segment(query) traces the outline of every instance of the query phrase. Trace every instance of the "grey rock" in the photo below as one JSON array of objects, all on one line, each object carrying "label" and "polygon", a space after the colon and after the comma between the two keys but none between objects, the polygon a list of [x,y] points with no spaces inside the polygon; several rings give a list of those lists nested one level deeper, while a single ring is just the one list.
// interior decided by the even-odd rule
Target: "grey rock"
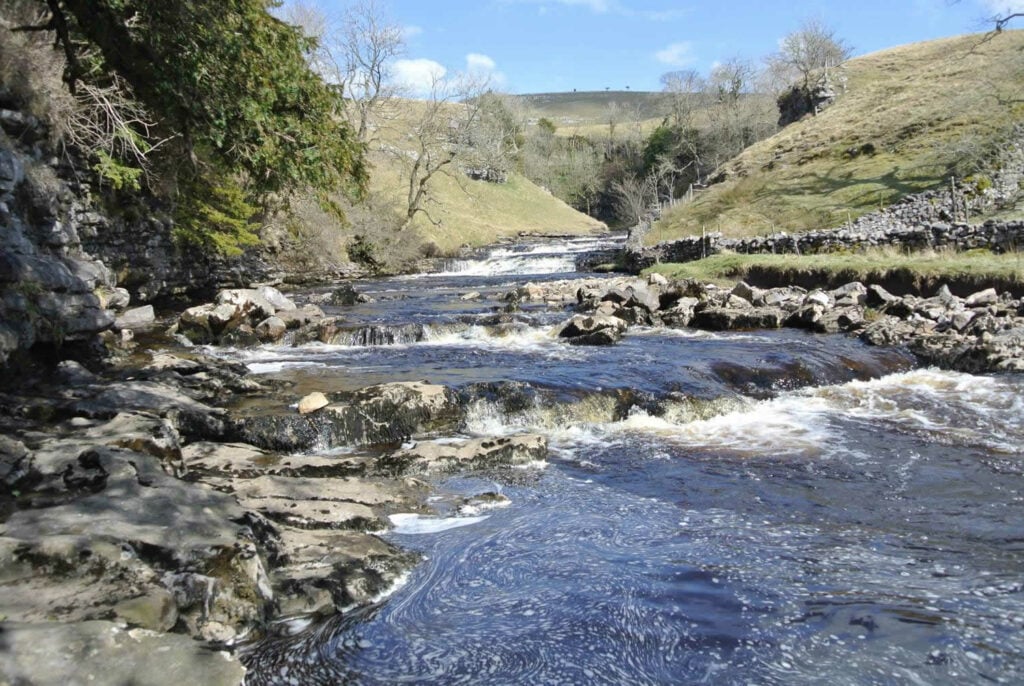
[{"label": "grey rock", "polygon": [[146,305],[140,307],[126,310],[119,315],[115,321],[116,328],[123,329],[138,329],[150,327],[155,324],[156,320],[154,309],[152,305]]},{"label": "grey rock", "polygon": [[0,654],[0,681],[15,684],[34,684],[40,686],[125,686],[179,686],[183,684],[202,684],[206,686],[239,686],[244,680],[246,671],[235,656],[211,649],[184,636],[158,633],[141,629],[128,629],[107,620],[65,624],[50,622],[34,624],[14,623],[0,624],[0,636],[5,648]]},{"label": "grey rock", "polygon": [[254,328],[255,334],[261,342],[277,342],[284,338],[287,329],[287,325],[283,320],[276,316],[271,316],[258,323]]},{"label": "grey rock", "polygon": [[965,299],[965,305],[970,308],[991,305],[998,303],[998,292],[993,288],[989,288],[972,294]]},{"label": "grey rock", "polygon": [[784,311],[773,308],[764,308],[754,309],[749,306],[745,308],[715,307],[709,307],[696,311],[690,324],[696,328],[716,331],[762,329],[775,329],[781,327],[787,316]]},{"label": "grey rock", "polygon": [[576,315],[566,322],[557,326],[551,332],[556,337],[566,339],[569,343],[579,345],[609,345],[618,341],[627,327],[627,323],[618,317],[600,314],[592,315]]}]

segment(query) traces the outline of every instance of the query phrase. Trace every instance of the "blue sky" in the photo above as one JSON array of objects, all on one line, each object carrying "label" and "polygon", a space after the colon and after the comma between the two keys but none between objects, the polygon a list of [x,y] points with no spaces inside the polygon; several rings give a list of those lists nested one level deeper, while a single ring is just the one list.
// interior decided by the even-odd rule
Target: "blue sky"
[{"label": "blue sky", "polygon": [[[726,0],[460,0],[376,0],[392,22],[406,29],[406,54],[396,70],[413,80],[424,73],[488,72],[497,89],[516,94],[579,90],[660,90],[659,77],[668,71],[690,67],[706,74],[715,62],[735,57],[757,60],[776,49],[780,38],[810,17],[829,24],[860,55],[901,44],[984,30],[984,19],[995,12],[1024,11],[1024,0],[790,0],[786,1]],[[338,16],[348,4],[345,0],[312,0],[329,16]]]}]

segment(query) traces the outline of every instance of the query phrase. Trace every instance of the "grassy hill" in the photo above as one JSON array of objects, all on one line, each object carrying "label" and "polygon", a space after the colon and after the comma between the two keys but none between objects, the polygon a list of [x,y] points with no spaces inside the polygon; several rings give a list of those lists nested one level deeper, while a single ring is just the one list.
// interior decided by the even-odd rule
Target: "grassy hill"
[{"label": "grassy hill", "polygon": [[516,96],[524,108],[529,121],[534,122],[542,117],[551,120],[557,127],[556,134],[564,136],[581,135],[599,140],[607,138],[609,129],[608,123],[612,106],[616,109],[616,139],[628,134],[638,125],[643,136],[649,135],[654,128],[660,124],[671,108],[668,96],[661,92],[621,91],[583,91],[578,92],[530,94]]},{"label": "grassy hill", "polygon": [[1024,122],[1024,30],[972,35],[903,46],[859,57],[846,63],[847,87],[835,104],[818,115],[788,126],[774,136],[752,146],[719,170],[724,181],[710,187],[693,201],[669,211],[646,238],[651,242],[700,233],[703,227],[736,236],[784,230],[797,231],[836,226],[906,195],[947,184],[951,173],[968,173],[973,159],[987,152],[1014,122]]}]

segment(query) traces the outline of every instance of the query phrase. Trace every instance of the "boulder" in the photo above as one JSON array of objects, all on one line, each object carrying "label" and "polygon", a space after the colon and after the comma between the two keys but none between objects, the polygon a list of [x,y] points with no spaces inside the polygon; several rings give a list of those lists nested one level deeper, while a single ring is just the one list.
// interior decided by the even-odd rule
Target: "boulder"
[{"label": "boulder", "polygon": [[696,328],[717,331],[763,329],[776,329],[781,327],[787,316],[783,310],[772,308],[763,308],[707,307],[694,313],[692,320],[689,324]]},{"label": "boulder", "polygon": [[140,307],[126,310],[119,315],[115,320],[115,327],[121,329],[137,329],[150,327],[155,324],[156,320],[154,309],[152,305],[147,305]]},{"label": "boulder", "polygon": [[600,314],[592,315],[575,315],[569,321],[555,327],[552,332],[556,337],[566,339],[570,344],[579,345],[610,345],[620,341],[622,333],[627,329],[627,323],[618,317]]},{"label": "boulder", "polygon": [[982,307],[995,304],[999,301],[997,291],[993,288],[989,288],[969,295],[966,299],[964,303],[968,308]]},{"label": "boulder", "polygon": [[308,414],[327,406],[330,402],[322,392],[314,392],[307,395],[300,400],[298,404],[298,410],[299,414]]},{"label": "boulder", "polygon": [[287,325],[282,319],[276,316],[271,316],[261,321],[254,327],[254,331],[260,342],[267,343],[277,342],[284,338],[287,330]]},{"label": "boulder", "polygon": [[296,310],[296,304],[284,295],[277,289],[270,286],[261,286],[255,291],[263,298],[273,306],[277,310]]},{"label": "boulder", "polygon": [[[243,317],[252,323],[260,321],[275,314],[278,309],[295,309],[294,303],[284,299],[291,307],[278,308],[257,289],[230,289],[221,291],[217,294],[216,301],[217,305],[226,305],[232,307],[235,313],[232,318],[237,317]],[[279,294],[280,298],[285,298]]]},{"label": "boulder", "polygon": [[324,317],[325,315],[322,309],[313,304],[308,304],[298,309],[281,309],[277,311],[275,316],[282,320],[288,329],[298,329]]}]

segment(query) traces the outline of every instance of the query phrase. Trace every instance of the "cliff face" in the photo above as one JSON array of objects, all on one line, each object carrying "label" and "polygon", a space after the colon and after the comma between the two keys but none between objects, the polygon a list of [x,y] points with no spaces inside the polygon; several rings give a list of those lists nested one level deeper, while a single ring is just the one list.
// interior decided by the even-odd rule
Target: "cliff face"
[{"label": "cliff face", "polygon": [[53,167],[25,153],[25,149],[4,135],[0,140],[0,363],[5,363],[14,351],[40,345],[62,346],[66,343],[84,343],[111,326],[114,320],[113,307],[128,305],[128,293],[115,289],[116,278],[106,266],[83,250],[77,227],[92,220],[93,212],[67,184],[59,180]]},{"label": "cliff face", "polygon": [[116,207],[106,206],[81,165],[77,170],[46,149],[44,132],[34,120],[0,102],[0,365],[8,364],[13,353],[38,347],[67,348],[89,344],[100,333],[113,327],[117,311],[162,299],[202,297],[224,287],[244,286],[276,279],[277,273],[257,256],[228,260],[176,243],[167,214],[154,200],[140,196],[121,197]]}]

